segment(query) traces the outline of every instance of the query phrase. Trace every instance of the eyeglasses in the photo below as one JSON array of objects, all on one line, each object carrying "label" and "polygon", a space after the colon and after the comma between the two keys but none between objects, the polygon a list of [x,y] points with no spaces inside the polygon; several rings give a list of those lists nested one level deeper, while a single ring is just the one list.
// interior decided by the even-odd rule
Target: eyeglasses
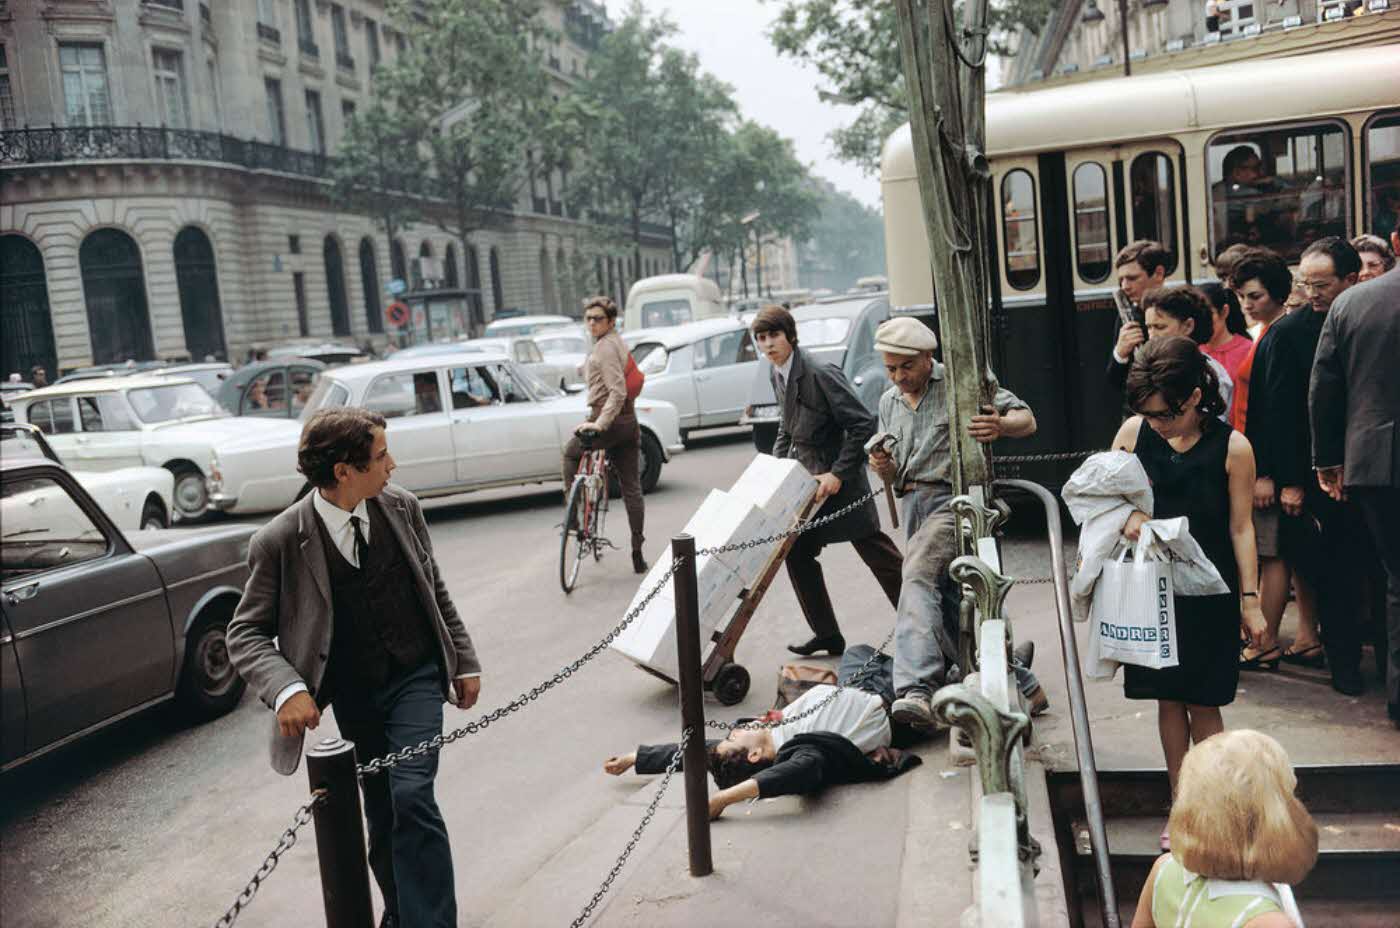
[{"label": "eyeglasses", "polygon": [[585,314],[584,319],[587,322],[602,322],[606,320],[607,316],[604,314]]},{"label": "eyeglasses", "polygon": [[1176,418],[1181,415],[1182,410],[1174,410],[1168,409],[1161,411],[1154,411],[1136,410],[1137,414],[1147,420],[1158,421],[1168,421]]},{"label": "eyeglasses", "polygon": [[1336,279],[1335,277],[1323,282],[1302,279],[1298,281],[1299,285],[1305,290],[1311,292],[1316,292],[1335,285]]}]

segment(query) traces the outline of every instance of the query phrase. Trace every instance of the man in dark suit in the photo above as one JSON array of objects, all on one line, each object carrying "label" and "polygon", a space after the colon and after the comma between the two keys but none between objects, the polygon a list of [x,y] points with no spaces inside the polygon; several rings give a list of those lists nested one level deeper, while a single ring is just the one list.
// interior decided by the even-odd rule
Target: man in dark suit
[{"label": "man in dark suit", "polygon": [[[479,697],[480,667],[470,638],[443,584],[420,505],[414,495],[387,483],[395,465],[388,451],[383,417],[368,410],[342,407],[319,411],[305,424],[298,452],[298,469],[315,489],[259,530],[249,545],[250,578],[227,633],[231,662],[276,715],[271,748],[272,767],[287,776],[298,766],[305,730],[318,727],[321,709],[332,704],[341,733],[355,744],[360,762],[411,746],[442,733],[444,699],[468,710]],[[433,751],[361,780],[369,831],[368,857],[385,901],[384,925],[453,927],[457,924],[453,869],[447,833],[433,790],[439,755]]]},{"label": "man in dark suit", "polygon": [[[1347,291],[1336,298],[1323,327],[1311,373],[1310,400],[1314,458],[1319,485],[1335,501],[1347,496],[1362,510],[1385,570],[1387,582],[1386,611],[1387,657],[1384,663],[1389,717],[1400,729],[1400,447],[1400,379],[1394,375],[1395,358],[1400,357],[1400,267]],[[1400,249],[1400,230],[1398,226],[1391,240]]]},{"label": "man in dark suit", "polygon": [[[756,344],[773,365],[772,382],[782,413],[773,456],[798,460],[817,479],[822,511],[834,512],[871,493],[865,467],[864,443],[876,432],[876,418],[859,400],[839,368],[808,357],[797,347],[796,322],[782,306],[770,305],[759,311],[751,326]],[[800,535],[786,558],[787,571],[813,636],[805,642],[789,645],[791,652],[806,656],[822,650],[834,655],[844,652],[845,643],[829,597],[818,556],[825,545],[850,541],[880,584],[893,608],[899,604],[903,558],[895,543],[882,531],[873,498],[835,522]]]}]

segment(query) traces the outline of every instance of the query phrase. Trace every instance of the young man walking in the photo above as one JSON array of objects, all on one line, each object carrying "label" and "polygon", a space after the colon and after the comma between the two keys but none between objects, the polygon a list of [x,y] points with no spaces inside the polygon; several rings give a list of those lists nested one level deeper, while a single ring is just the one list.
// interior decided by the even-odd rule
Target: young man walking
[{"label": "young man walking", "polygon": [[[442,732],[444,699],[468,710],[479,698],[480,667],[470,638],[444,586],[418,499],[388,482],[395,465],[387,446],[384,417],[363,408],[343,407],[319,411],[305,424],[298,452],[298,469],[315,488],[255,534],[249,548],[250,577],[228,630],[229,657],[257,695],[276,713],[271,749],[273,769],[288,776],[298,767],[305,731],[318,727],[322,708],[332,704],[341,734],[355,744],[360,762],[417,744]],[[382,928],[401,926],[455,928],[457,922],[452,861],[446,828],[433,794],[439,754],[431,751],[361,780],[369,831],[368,858],[386,903]]]}]

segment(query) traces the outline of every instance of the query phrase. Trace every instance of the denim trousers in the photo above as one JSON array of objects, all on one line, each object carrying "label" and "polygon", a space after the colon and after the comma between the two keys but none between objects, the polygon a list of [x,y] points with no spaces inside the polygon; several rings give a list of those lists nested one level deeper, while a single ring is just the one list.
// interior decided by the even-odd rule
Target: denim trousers
[{"label": "denim trousers", "polygon": [[[455,928],[457,920],[453,865],[446,827],[433,793],[439,753],[435,751],[400,763],[385,772],[366,776],[361,780],[369,835],[368,850],[369,864],[384,897],[386,912],[396,913],[400,924],[408,928]],[[432,661],[372,691],[334,700],[337,724],[343,736],[354,743],[359,763],[416,744],[442,732],[443,696],[439,666]]]},{"label": "denim trousers", "polygon": [[[950,499],[946,486],[918,486],[904,493],[902,508],[907,534],[900,599],[897,607],[893,683],[896,694],[903,695],[911,688],[923,688],[930,693],[963,675],[954,663],[958,652],[958,620],[953,604],[957,601],[958,587],[948,579],[948,567],[959,555],[956,518],[947,505]],[[1028,695],[1040,686],[1030,669],[1011,662],[1021,692]]]}]

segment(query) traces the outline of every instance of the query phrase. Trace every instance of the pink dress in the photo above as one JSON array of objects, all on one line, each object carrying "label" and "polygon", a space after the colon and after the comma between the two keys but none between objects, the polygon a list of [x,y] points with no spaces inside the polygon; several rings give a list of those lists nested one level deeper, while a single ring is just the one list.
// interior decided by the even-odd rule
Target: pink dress
[{"label": "pink dress", "polygon": [[1219,347],[1201,346],[1204,351],[1222,365],[1234,381],[1238,382],[1238,369],[1252,350],[1254,342],[1242,335],[1232,335],[1229,341]]}]

